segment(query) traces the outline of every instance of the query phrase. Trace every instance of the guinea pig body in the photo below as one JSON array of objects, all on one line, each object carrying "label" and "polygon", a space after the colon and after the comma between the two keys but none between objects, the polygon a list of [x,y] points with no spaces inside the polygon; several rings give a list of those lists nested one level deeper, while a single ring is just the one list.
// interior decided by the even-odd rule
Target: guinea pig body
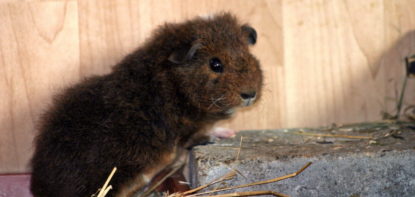
[{"label": "guinea pig body", "polygon": [[248,46],[256,42],[256,32],[249,26],[239,24],[234,16],[224,13],[207,19],[199,18],[177,24],[166,24],[154,32],[154,36],[114,67],[110,74],[92,77],[67,90],[55,98],[54,104],[44,116],[40,125],[40,132],[36,140],[36,149],[31,163],[32,168],[31,191],[35,197],[54,197],[59,196],[68,197],[91,196],[101,187],[113,167],[119,168],[111,181],[113,189],[108,196],[130,196],[145,185],[160,171],[173,163],[190,147],[199,141],[207,129],[217,121],[230,117],[236,108],[250,105],[260,98],[262,83],[262,73],[257,60],[250,54]]}]

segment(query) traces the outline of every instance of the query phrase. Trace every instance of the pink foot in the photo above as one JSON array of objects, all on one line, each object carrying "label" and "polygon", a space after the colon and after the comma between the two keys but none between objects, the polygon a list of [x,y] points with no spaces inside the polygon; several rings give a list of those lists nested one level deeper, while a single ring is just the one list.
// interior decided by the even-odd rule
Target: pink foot
[{"label": "pink foot", "polygon": [[231,129],[218,127],[216,127],[211,130],[208,132],[212,135],[219,138],[227,138],[234,137],[236,135],[236,131]]}]

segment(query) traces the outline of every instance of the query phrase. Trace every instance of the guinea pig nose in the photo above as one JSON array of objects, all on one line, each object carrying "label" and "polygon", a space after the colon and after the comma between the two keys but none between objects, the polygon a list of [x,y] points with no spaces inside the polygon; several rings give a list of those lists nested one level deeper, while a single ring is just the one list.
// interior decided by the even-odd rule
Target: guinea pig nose
[{"label": "guinea pig nose", "polygon": [[255,98],[256,94],[256,93],[254,90],[253,92],[249,92],[243,93],[240,94],[241,98],[247,100],[245,99],[250,99]]}]

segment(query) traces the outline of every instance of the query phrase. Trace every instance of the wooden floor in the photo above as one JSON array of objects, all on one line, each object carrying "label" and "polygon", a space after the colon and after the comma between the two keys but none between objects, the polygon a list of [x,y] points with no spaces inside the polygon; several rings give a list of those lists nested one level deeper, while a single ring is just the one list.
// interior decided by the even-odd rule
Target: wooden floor
[{"label": "wooden floor", "polygon": [[[404,74],[403,58],[415,52],[415,0],[367,0],[363,1],[349,0],[182,0],[60,0],[40,1],[0,0],[0,173],[24,172],[29,170],[27,164],[33,149],[32,141],[36,133],[35,126],[40,114],[46,109],[55,93],[87,76],[108,73],[111,67],[148,37],[153,29],[165,22],[177,22],[199,15],[204,15],[221,11],[231,11],[254,26],[259,34],[258,44],[253,48],[253,53],[261,60],[265,76],[265,86],[263,99],[255,108],[244,110],[233,119],[221,124],[236,129],[264,129],[288,127],[306,127],[342,123],[380,120],[382,111],[393,112]],[[410,79],[404,104],[415,104],[415,81]]]}]

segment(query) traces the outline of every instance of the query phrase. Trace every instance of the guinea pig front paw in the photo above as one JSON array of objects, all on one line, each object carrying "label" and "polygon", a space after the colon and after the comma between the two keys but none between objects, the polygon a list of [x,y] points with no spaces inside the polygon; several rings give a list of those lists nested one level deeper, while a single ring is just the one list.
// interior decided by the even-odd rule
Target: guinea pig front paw
[{"label": "guinea pig front paw", "polygon": [[214,128],[210,131],[209,132],[211,135],[219,138],[228,138],[235,137],[235,136],[237,132],[237,131],[231,129],[219,127],[216,127]]}]

